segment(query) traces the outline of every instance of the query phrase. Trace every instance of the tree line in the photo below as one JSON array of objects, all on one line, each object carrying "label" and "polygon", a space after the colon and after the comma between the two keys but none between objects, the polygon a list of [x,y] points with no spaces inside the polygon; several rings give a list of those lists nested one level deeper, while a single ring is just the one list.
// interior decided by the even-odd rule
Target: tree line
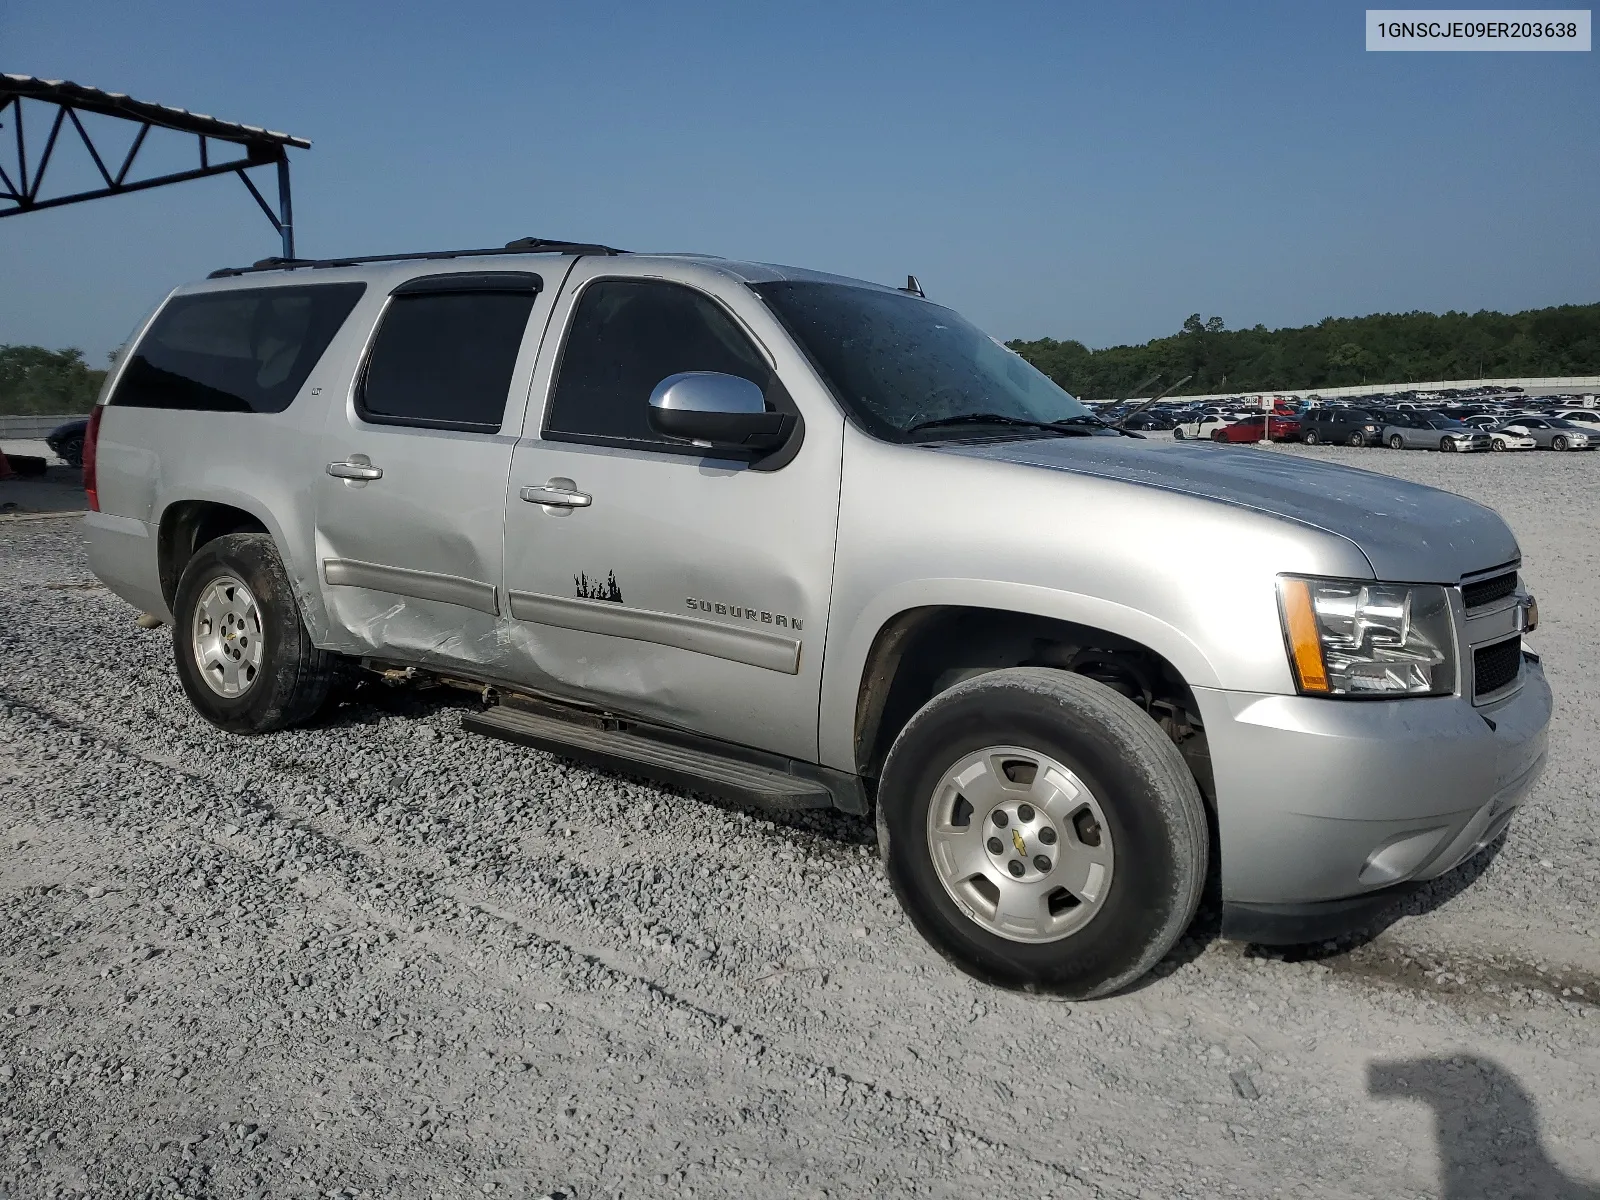
[{"label": "tree line", "polygon": [[89,366],[80,350],[73,348],[54,351],[35,346],[0,345],[0,415],[53,414],[87,413],[93,405],[107,371]]},{"label": "tree line", "polygon": [[1078,341],[1047,338],[1006,343],[1070,392],[1086,399],[1120,398],[1155,374],[1170,384],[1189,374],[1194,377],[1177,394],[1210,394],[1460,379],[1600,375],[1600,304],[1563,306],[1505,314],[1491,311],[1381,314],[1351,318],[1329,318],[1300,328],[1227,330],[1221,317],[1188,316],[1178,333],[1141,344],[1092,350]]},{"label": "tree line", "polygon": [[[1189,316],[1177,334],[1143,343],[1092,350],[1076,340],[1013,340],[1007,344],[1069,391],[1086,399],[1118,398],[1156,374],[1168,383],[1193,375],[1179,394],[1250,392],[1434,380],[1600,374],[1600,304],[1553,307],[1510,314],[1491,312],[1434,314],[1419,312],[1328,319],[1300,328],[1227,330],[1221,317]],[[98,393],[106,371],[90,366],[79,349],[49,350],[36,346],[0,345],[0,414],[87,413]]]}]

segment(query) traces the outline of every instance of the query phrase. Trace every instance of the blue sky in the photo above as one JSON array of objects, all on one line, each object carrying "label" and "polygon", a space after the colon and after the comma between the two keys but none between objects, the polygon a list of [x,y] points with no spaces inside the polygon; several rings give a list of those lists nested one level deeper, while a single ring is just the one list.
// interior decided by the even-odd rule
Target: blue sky
[{"label": "blue sky", "polygon": [[[1373,311],[1518,308],[1600,300],[1600,64],[1592,54],[1377,54],[1364,52],[1363,6],[1346,3],[635,4],[455,3],[449,5],[11,0],[0,6],[0,70],[67,79],[311,138],[293,164],[299,251],[308,256],[491,245],[528,233],[792,263],[890,282],[915,272],[927,290],[1001,337],[1074,337],[1096,347],[1173,333],[1189,312],[1222,315],[1229,327],[1290,325]],[[237,180],[221,178],[0,221],[0,342],[78,345],[98,360],[170,285],[276,252],[276,237]]]}]

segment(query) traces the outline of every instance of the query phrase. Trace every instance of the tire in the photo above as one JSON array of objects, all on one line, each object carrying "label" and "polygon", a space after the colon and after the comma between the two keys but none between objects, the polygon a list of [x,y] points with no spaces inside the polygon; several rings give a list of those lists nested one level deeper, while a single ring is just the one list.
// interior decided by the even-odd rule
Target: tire
[{"label": "tire", "polygon": [[1501,438],[1495,438],[1491,440],[1491,450],[1497,452],[1503,452],[1507,450],[1507,443]]},{"label": "tire", "polygon": [[1551,445],[1553,450],[1564,451],[1568,448],[1569,443],[1566,437],[1562,435],[1555,435],[1552,439]]},{"label": "tire", "polygon": [[1180,441],[1185,440],[1186,435],[1181,428],[1174,427],[1173,436],[1175,440]]},{"label": "tire", "polygon": [[76,468],[81,468],[83,463],[84,437],[80,434],[70,437],[64,441],[59,452],[60,456],[69,467]]},{"label": "tire", "polygon": [[1456,444],[1448,438],[1442,438],[1438,449],[1442,452],[1455,452],[1457,448]]},{"label": "tire", "polygon": [[316,715],[328,696],[338,669],[338,657],[314,646],[306,630],[286,572],[269,535],[258,533],[235,533],[212,540],[199,548],[184,569],[174,602],[173,645],[178,674],[186,694],[200,715],[217,727],[235,734],[258,734],[285,728]]},{"label": "tire", "polygon": [[1302,436],[1302,440],[1305,445],[1313,446],[1318,444],[1319,440],[1319,436],[1315,430],[1307,429]]},{"label": "tire", "polygon": [[1388,444],[1391,449],[1398,450],[1404,449],[1404,441],[1401,435],[1396,434],[1391,436],[1388,440]]},{"label": "tire", "polygon": [[[1174,945],[1194,916],[1206,878],[1210,838],[1206,812],[1194,779],[1174,744],[1145,712],[1112,689],[1082,676],[1043,667],[989,671],[935,696],[901,730],[886,760],[878,790],[879,843],[889,878],[903,909],[921,934],[953,964],[984,982],[1087,999],[1111,994],[1145,975]],[[995,836],[995,812],[1020,796],[1039,800],[1030,817],[1026,802],[1009,821],[1012,843]],[[1028,918],[1005,933],[996,931],[999,897],[1012,896]],[[950,854],[978,867],[964,881]],[[1057,786],[1027,783],[1030,761],[1036,783],[1042,770]],[[1089,861],[1097,854],[1106,860],[1098,884]],[[1075,777],[1081,791],[1064,790],[1059,771]],[[999,773],[1023,765],[1021,782]],[[1076,881],[1086,885],[1071,893],[1060,883]]]},{"label": "tire", "polygon": [[1349,446],[1355,448],[1362,448],[1366,446],[1366,442],[1365,435],[1360,431],[1353,432],[1348,441]]},{"label": "tire", "polygon": [[1221,430],[1213,430],[1210,436],[1211,440],[1220,443],[1225,440]]}]

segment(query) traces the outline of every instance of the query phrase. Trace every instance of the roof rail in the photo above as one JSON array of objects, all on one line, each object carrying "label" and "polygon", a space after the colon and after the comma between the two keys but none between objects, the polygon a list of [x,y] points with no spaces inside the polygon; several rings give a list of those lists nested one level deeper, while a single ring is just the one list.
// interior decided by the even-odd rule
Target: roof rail
[{"label": "roof rail", "polygon": [[584,255],[620,255],[628,252],[604,245],[533,237],[525,237],[508,242],[501,248],[468,249],[320,259],[291,259],[275,257],[260,260],[246,267],[221,268],[210,273],[207,278],[214,279],[268,271],[328,268],[370,263],[396,262],[414,260],[435,260],[526,253],[554,253]]}]

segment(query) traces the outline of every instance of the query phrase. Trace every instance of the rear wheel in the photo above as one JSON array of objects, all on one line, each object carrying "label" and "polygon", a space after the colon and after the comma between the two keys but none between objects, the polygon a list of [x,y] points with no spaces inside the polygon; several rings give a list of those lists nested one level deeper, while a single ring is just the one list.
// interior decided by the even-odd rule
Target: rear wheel
[{"label": "rear wheel", "polygon": [[1396,434],[1389,437],[1388,444],[1391,449],[1399,450],[1404,448],[1404,441],[1401,435]]},{"label": "rear wheel", "polygon": [[73,468],[81,468],[83,464],[84,436],[79,433],[64,440],[59,453],[66,464]]},{"label": "rear wheel", "polygon": [[256,734],[283,728],[315,715],[327,697],[337,670],[337,657],[313,646],[304,625],[287,576],[270,537],[259,533],[230,534],[206,543],[186,565],[175,594],[173,632],[175,659],[180,681],[196,710],[211,723],[233,734]]},{"label": "rear wheel", "polygon": [[1316,431],[1312,429],[1307,429],[1302,436],[1303,443],[1307,445],[1317,445],[1320,439]]},{"label": "rear wheel", "polygon": [[1217,430],[1213,430],[1209,437],[1215,442],[1221,442],[1225,441],[1222,431],[1219,429]]},{"label": "rear wheel", "polygon": [[879,840],[888,875],[904,910],[928,942],[963,970],[997,985],[1051,990],[1083,998],[1109,994],[1141,977],[1165,955],[1192,920],[1205,878],[1209,839],[1205,810],[1196,784],[1177,749],[1145,712],[1113,690],[1081,676],[1040,667],[991,671],[937,695],[902,729],[885,764],[878,793]]},{"label": "rear wheel", "polygon": [[1173,431],[1173,436],[1175,440],[1184,440],[1186,436],[1181,427],[1175,427]]},{"label": "rear wheel", "polygon": [[1552,449],[1559,451],[1563,451],[1567,449],[1569,444],[1567,437],[1557,434],[1552,439]]}]

